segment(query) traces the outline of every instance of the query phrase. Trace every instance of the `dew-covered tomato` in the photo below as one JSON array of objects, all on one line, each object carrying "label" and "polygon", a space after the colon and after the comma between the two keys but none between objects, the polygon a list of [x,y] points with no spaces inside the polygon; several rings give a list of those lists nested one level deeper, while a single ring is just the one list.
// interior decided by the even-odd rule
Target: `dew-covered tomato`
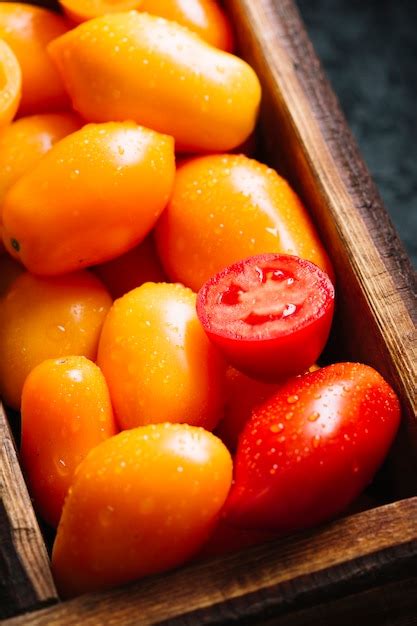
[{"label": "dew-covered tomato", "polygon": [[34,166],[47,151],[58,141],[67,135],[79,129],[83,123],[74,113],[53,113],[30,116],[17,120],[0,131],[0,209],[7,191],[19,178]]},{"label": "dew-covered tomato", "polygon": [[65,13],[71,21],[78,23],[98,17],[105,14],[133,10],[141,8],[143,4],[143,0],[58,0]]},{"label": "dew-covered tomato", "polygon": [[116,300],[104,323],[99,345],[98,362],[106,378],[117,419],[122,429],[165,421],[186,423],[212,430],[221,418],[223,406],[224,363],[217,350],[208,339],[198,320],[195,308],[196,295],[180,284],[146,283]]},{"label": "dew-covered tomato", "polygon": [[19,110],[20,115],[26,115],[55,110],[60,110],[69,106],[69,100],[64,88],[60,77],[46,51],[47,44],[53,39],[68,31],[68,26],[63,18],[56,13],[40,7],[18,2],[0,2],[0,36],[11,48],[16,56],[22,71],[22,97]]},{"label": "dew-covered tomato", "polygon": [[21,412],[22,416],[21,457],[32,497],[37,511],[42,518],[55,528],[58,524],[66,495],[73,480],[76,468],[91,449],[117,432],[106,382],[100,370],[94,363],[82,356],[70,356],[57,359],[49,359],[36,366],[27,377],[23,387]]},{"label": "dew-covered tomato", "polygon": [[19,105],[21,98],[21,90],[22,82],[20,65],[13,51],[7,43],[0,39],[0,128],[7,125],[13,120]]},{"label": "dew-covered tomato", "polygon": [[6,249],[32,272],[41,275],[60,274],[106,261],[125,252],[140,242],[152,228],[167,202],[172,188],[175,172],[174,142],[172,138],[139,126],[132,122],[87,125],[56,143],[35,166],[15,183],[6,195],[3,206],[3,239]]},{"label": "dew-covered tomato", "polygon": [[88,121],[133,120],[148,127],[173,136],[176,141],[176,149],[189,152],[228,151],[246,140],[255,126],[261,94],[260,82],[252,68],[240,58],[213,47],[187,28],[173,22],[147,14],[132,12],[107,15],[84,23],[49,45],[49,51],[63,77],[75,109]]},{"label": "dew-covered tomato", "polygon": [[66,501],[53,550],[52,565],[55,580],[62,595],[70,596],[119,584],[177,566],[195,554],[210,534],[229,491],[232,477],[232,462],[229,452],[218,438],[203,429],[179,424],[157,424],[125,431],[104,442],[91,451],[80,465]]},{"label": "dew-covered tomato", "polygon": [[21,392],[25,378],[34,367],[46,359],[70,355],[82,355],[94,360],[96,356],[99,337],[103,322],[112,302],[109,294],[99,279],[85,270],[61,276],[45,278],[35,276],[25,272],[16,278],[0,302],[0,393],[5,403],[16,409],[20,408]]},{"label": "dew-covered tomato", "polygon": [[232,365],[250,375],[271,381],[275,381],[304,372],[317,360],[328,338],[334,309],[334,289],[329,277],[311,262],[293,256],[274,254],[265,254],[247,258],[227,267],[204,284],[197,296],[197,314],[208,336],[224,354]]},{"label": "dew-covered tomato", "polygon": [[156,240],[161,260],[169,277],[197,291],[211,276],[230,264],[252,255],[273,252],[295,255],[310,260],[332,276],[331,264],[305,207],[286,181],[266,165],[242,155],[216,155],[189,159],[177,169],[172,197],[156,228]]},{"label": "dew-covered tomato", "polygon": [[226,519],[239,526],[288,532],[317,524],[338,514],[351,504],[369,483],[384,459],[396,433],[400,419],[400,405],[394,391],[374,369],[365,365],[353,363],[338,363],[292,380],[254,411],[240,438],[235,465],[235,479],[226,508]]},{"label": "dew-covered tomato", "polygon": [[94,273],[101,279],[114,299],[118,298],[137,287],[146,282],[165,282],[166,278],[156,251],[152,235],[150,235],[140,244],[131,250],[120,256],[107,262],[93,268]]},{"label": "dew-covered tomato", "polygon": [[143,0],[141,10],[179,23],[195,32],[207,42],[216,47],[229,52],[233,50],[233,34],[231,24],[228,18],[216,1],[210,0]]},{"label": "dew-covered tomato", "polygon": [[[216,433],[231,451],[235,451],[238,443],[238,438],[247,422],[251,416],[253,410],[267,399],[278,391],[286,381],[282,381],[278,383],[270,383],[250,377],[230,366],[226,371],[225,400],[225,405],[224,416],[216,429]],[[315,364],[307,371],[315,371],[320,368]]]}]

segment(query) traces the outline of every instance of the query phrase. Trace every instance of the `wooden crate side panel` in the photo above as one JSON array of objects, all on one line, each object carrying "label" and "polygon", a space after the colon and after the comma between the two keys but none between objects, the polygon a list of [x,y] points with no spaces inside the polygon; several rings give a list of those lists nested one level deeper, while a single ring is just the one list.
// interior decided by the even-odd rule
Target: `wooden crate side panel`
[{"label": "wooden crate side panel", "polygon": [[0,475],[0,491],[1,495],[0,512],[0,619],[56,601],[57,596],[50,571],[47,553],[20,468],[13,440],[4,411],[0,403],[0,440],[1,444]]},{"label": "wooden crate side panel", "polygon": [[395,577],[404,577],[404,572],[417,564],[417,497],[335,521],[316,529],[208,562],[194,564],[166,575],[154,577],[105,593],[89,594],[64,603],[7,621],[4,626],[51,626],[61,624],[67,626],[94,626],[102,620],[108,625],[152,624],[179,619],[189,613],[198,611],[198,620],[189,623],[222,623],[218,616],[234,615],[242,619],[251,614],[254,624],[267,606],[276,614],[295,607],[298,597],[302,595],[306,604],[317,604],[317,598],[331,598],[362,586],[371,586],[373,580],[390,580]]},{"label": "wooden crate side panel", "polygon": [[[326,79],[292,0],[261,0],[255,3],[248,0],[228,0],[227,4],[235,20],[239,22],[240,45],[246,57],[261,77],[264,89],[263,114],[264,137],[267,151],[273,163],[278,164],[291,179],[311,210],[336,269],[338,291],[335,342],[342,352],[332,357],[362,361],[374,366],[389,380],[401,398],[405,420],[395,453],[396,461],[392,468],[397,494],[407,495],[416,494],[417,458],[417,320],[416,275],[396,234],[345,121],[337,101]],[[407,486],[404,476],[412,477]]]}]

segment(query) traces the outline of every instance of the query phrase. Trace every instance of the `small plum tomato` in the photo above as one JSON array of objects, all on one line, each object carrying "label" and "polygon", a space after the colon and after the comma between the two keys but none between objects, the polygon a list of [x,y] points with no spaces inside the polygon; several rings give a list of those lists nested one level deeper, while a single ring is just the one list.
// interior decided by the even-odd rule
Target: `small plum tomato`
[{"label": "small plum tomato", "polygon": [[0,209],[7,191],[19,178],[33,167],[40,159],[58,141],[67,135],[79,129],[83,123],[74,113],[52,113],[50,114],[42,114],[20,118],[0,131]]},{"label": "small plum tomato", "polygon": [[64,34],[68,29],[68,25],[64,19],[56,13],[49,10],[26,3],[1,1],[0,6],[0,37],[10,46],[17,58],[22,71],[22,97],[19,109],[19,115],[28,115],[68,109],[70,105],[69,100],[60,77],[54,65],[47,52],[46,47],[50,41]]},{"label": "small plum tomato", "polygon": [[176,22],[188,28],[196,33],[208,43],[217,48],[230,52],[234,49],[234,38],[231,23],[225,12],[216,1],[210,0],[143,0],[141,10],[153,15],[159,16]]},{"label": "small plum tomato", "polygon": [[196,554],[212,531],[230,488],[232,476],[232,460],[224,444],[216,437],[203,429],[181,424],[165,424],[145,426],[122,432],[95,447],[80,464],[65,504],[53,549],[52,568],[59,592],[65,597],[106,588],[178,566]]},{"label": "small plum tomato", "polygon": [[21,98],[21,91],[22,81],[20,65],[13,51],[6,42],[0,39],[0,128],[9,124],[13,120],[19,105]]},{"label": "small plum tomato", "polygon": [[310,260],[333,277],[332,266],[320,240],[306,208],[287,182],[274,170],[266,165],[243,155],[218,155],[190,158],[177,169],[172,196],[156,227],[156,241],[161,261],[170,279],[184,284],[197,292],[205,281],[228,265],[249,256],[273,252],[298,256]]},{"label": "small plum tomato", "polygon": [[[216,433],[229,449],[234,452],[236,450],[239,436],[250,417],[254,409],[279,390],[286,381],[282,381],[278,383],[270,383],[250,377],[230,366],[227,368],[226,375],[225,409],[224,416],[216,429]],[[320,368],[315,364],[308,369],[308,371],[315,371]]]},{"label": "small plum tomato", "polygon": [[107,381],[117,420],[122,429],[158,422],[182,422],[212,430],[223,415],[225,365],[215,346],[209,341],[197,317],[195,306],[196,296],[192,291],[179,284],[156,283],[145,283],[114,302],[104,324],[99,344],[98,361]]},{"label": "small plum tomato", "polygon": [[3,239],[6,249],[32,272],[41,275],[62,274],[103,262],[120,255],[140,243],[152,228],[167,203],[172,189],[175,172],[174,142],[172,138],[139,126],[132,122],[89,124],[56,143],[33,168],[19,179],[7,193],[3,205]]},{"label": "small plum tomato", "polygon": [[100,278],[107,288],[114,299],[121,297],[130,291],[146,282],[165,282],[166,278],[159,259],[152,236],[150,234],[143,242],[131,250],[120,256],[107,262],[93,268],[94,273]]},{"label": "small plum tomato", "polygon": [[117,432],[106,382],[100,370],[94,363],[82,356],[70,356],[57,359],[49,359],[36,366],[27,377],[23,387],[21,412],[22,416],[21,459],[28,480],[29,490],[34,501],[36,510],[42,518],[55,528],[58,524],[66,495],[71,484],[77,467],[90,450]]},{"label": "small plum tomato", "polygon": [[240,527],[290,532],[318,524],[339,514],[351,504],[368,485],[383,461],[395,436],[400,420],[400,406],[396,394],[379,373],[369,366],[355,363],[337,363],[291,380],[260,406],[255,409],[240,438],[236,457],[234,482],[225,510],[225,520]]},{"label": "small plum tomato", "polygon": [[248,375],[274,382],[306,371],[317,359],[324,347],[330,331],[334,308],[334,287],[328,276],[311,262],[293,256],[276,254],[263,254],[245,259],[227,267],[204,284],[197,296],[197,314],[209,338],[220,349],[231,364]]},{"label": "small plum tomato", "polygon": [[99,279],[87,271],[84,270],[57,277],[41,277],[25,272],[16,278],[0,302],[0,393],[5,403],[15,409],[19,409],[23,384],[26,377],[33,368],[44,360],[69,355],[82,355],[94,360],[96,356],[99,337],[103,322],[112,302],[111,297]]},{"label": "small plum tomato", "polygon": [[134,10],[141,8],[143,4],[143,0],[59,0],[59,4],[69,19],[76,24],[110,13]]},{"label": "small plum tomato", "polygon": [[111,14],[85,22],[49,45],[48,49],[62,76],[74,107],[86,120],[95,122],[132,120],[175,138],[177,151],[195,152],[224,151],[232,149],[246,140],[255,127],[261,96],[260,82],[252,68],[242,59],[213,47],[187,28],[168,20],[145,13],[131,12]]}]

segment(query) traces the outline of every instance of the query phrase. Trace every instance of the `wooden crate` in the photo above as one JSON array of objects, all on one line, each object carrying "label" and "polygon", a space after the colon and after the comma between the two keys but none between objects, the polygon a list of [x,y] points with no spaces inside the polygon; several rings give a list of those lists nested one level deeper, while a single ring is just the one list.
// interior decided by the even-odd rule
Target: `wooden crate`
[{"label": "wooden crate", "polygon": [[151,624],[279,624],[283,626],[310,624],[350,625],[356,619],[358,624],[417,624],[417,501],[417,396],[416,277],[394,231],[308,39],[293,0],[225,0],[237,29],[241,53],[252,65],[262,80],[264,93],[261,126],[265,153],[270,163],[286,174],[308,205],[336,268],[338,291],[338,307],[332,343],[334,360],[351,359],[371,364],[389,380],[402,400],[403,425],[386,465],[376,481],[379,501],[387,503],[275,542],[157,576],[105,593],[91,594],[59,603],[50,573],[46,549],[23,480],[5,415],[0,411],[1,443],[0,614],[8,625]]}]

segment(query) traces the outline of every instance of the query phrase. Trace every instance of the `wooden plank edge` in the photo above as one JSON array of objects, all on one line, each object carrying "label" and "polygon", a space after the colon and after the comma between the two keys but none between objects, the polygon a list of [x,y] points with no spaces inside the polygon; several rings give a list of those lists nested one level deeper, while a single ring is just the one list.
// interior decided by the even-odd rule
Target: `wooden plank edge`
[{"label": "wooden plank edge", "polygon": [[58,601],[57,594],[52,578],[47,552],[33,509],[32,505],[20,467],[12,435],[3,409],[0,403],[0,439],[1,443],[0,462],[0,492],[1,496],[0,519],[0,619]]},{"label": "wooden plank edge", "polygon": [[[264,113],[268,123],[268,132],[265,137],[272,155],[277,152],[279,144],[292,147],[287,159],[297,187],[301,190],[320,228],[323,239],[329,250],[339,240],[339,246],[333,259],[344,290],[338,290],[340,336],[349,338],[347,358],[366,362],[376,367],[393,386],[401,398],[405,418],[396,445],[390,470],[397,493],[404,497],[416,494],[415,479],[417,472],[417,329],[417,276],[394,229],[334,95],[311,45],[293,0],[261,0],[253,4],[250,0],[228,0],[227,5],[234,18],[240,22],[240,35],[248,60],[260,74],[264,89]],[[355,332],[350,328],[355,317]]]},{"label": "wooden plank edge", "polygon": [[92,626],[105,619],[106,624],[155,624],[164,621],[178,619],[188,613],[202,610],[200,617],[204,620],[214,619],[221,607],[227,608],[227,614],[243,617],[247,613],[260,614],[269,603],[279,602],[282,607],[293,606],[302,590],[305,599],[312,603],[314,598],[344,593],[349,588],[370,586],[372,581],[401,575],[417,564],[417,498],[412,498],[344,518],[315,529],[287,537],[281,540],[205,562],[193,564],[168,574],[149,578],[111,591],[85,595],[64,603],[5,621],[3,626],[52,626],[60,624]]}]

